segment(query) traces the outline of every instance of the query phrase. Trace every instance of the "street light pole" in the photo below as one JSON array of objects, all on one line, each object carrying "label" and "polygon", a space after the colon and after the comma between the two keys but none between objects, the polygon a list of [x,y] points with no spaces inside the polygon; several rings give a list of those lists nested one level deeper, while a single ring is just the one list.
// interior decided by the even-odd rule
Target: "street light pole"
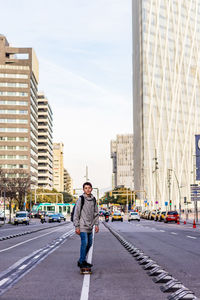
[{"label": "street light pole", "polygon": [[5,224],[5,203],[6,193],[5,186],[4,188],[4,226]]},{"label": "street light pole", "polygon": [[172,172],[174,173],[178,188],[179,192],[179,215],[181,219],[181,191],[178,179],[176,175],[176,173],[173,169],[169,169],[170,171],[174,171]]}]

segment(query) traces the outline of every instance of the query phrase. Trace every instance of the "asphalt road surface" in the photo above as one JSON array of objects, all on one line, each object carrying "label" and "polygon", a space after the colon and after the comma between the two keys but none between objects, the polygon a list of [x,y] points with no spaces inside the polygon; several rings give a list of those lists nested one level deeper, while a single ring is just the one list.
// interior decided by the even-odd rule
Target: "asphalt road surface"
[{"label": "asphalt road surface", "polygon": [[[139,264],[102,223],[99,234],[95,234],[94,248],[90,251],[88,259],[94,264],[92,275],[81,275],[77,266],[77,261],[79,257],[80,239],[74,232],[72,224],[67,222],[63,225],[51,228],[7,240],[0,241],[0,299],[5,300],[35,300],[46,299],[50,300],[63,299],[71,300],[118,299],[122,300],[143,299],[161,300],[166,299],[169,294],[165,294],[160,291],[160,284],[155,284]],[[199,297],[200,293],[199,271],[200,267],[200,229],[191,229],[191,225],[166,224],[143,220],[139,222],[109,222],[108,224],[129,241],[141,249],[190,289]],[[36,223],[35,228],[40,225]]]}]

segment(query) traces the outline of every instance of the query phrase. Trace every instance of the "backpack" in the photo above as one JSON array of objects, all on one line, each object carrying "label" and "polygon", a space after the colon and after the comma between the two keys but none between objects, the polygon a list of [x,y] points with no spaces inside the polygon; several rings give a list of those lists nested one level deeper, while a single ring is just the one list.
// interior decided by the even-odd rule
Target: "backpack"
[{"label": "backpack", "polygon": [[[76,204],[75,204],[71,213],[71,218],[70,219],[72,223],[74,220],[74,216]],[[84,204],[84,202],[85,200],[83,195],[80,196],[81,200],[81,204],[80,215]],[[95,211],[96,200],[95,196],[94,199],[94,209]]]}]

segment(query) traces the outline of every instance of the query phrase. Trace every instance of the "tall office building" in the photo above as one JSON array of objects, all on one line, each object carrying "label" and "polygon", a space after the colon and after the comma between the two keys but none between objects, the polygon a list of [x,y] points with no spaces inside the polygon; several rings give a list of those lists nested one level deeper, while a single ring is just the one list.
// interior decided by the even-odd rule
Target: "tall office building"
[{"label": "tall office building", "polygon": [[155,207],[164,207],[167,201],[172,200],[172,207],[179,208],[179,201],[183,203],[183,196],[190,200],[190,185],[193,181],[193,156],[195,152],[195,139],[194,135],[200,131],[200,78],[199,74],[200,16],[200,2],[195,0],[173,0],[168,1],[144,0],[132,0],[133,38],[133,89],[134,131],[134,181],[136,190],[145,190],[150,204]]},{"label": "tall office building", "polygon": [[64,169],[63,154],[64,144],[62,143],[53,143],[53,189],[54,187],[57,191],[62,192],[64,191]]},{"label": "tall office building", "polygon": [[111,143],[111,157],[113,161],[113,188],[115,188],[122,185],[128,188],[132,189],[134,188],[133,175],[133,135],[131,134],[128,134],[124,135],[117,135],[116,140],[112,140]]},{"label": "tall office building", "polygon": [[20,171],[17,172],[17,170],[24,170],[26,172],[30,175],[37,185],[38,173],[37,150],[38,129],[37,112],[37,88],[39,76],[39,70],[38,61],[34,51],[32,48],[18,48],[10,46],[5,36],[0,35],[0,166],[8,172],[11,170],[15,170],[16,174],[8,174],[11,176],[20,176]]},{"label": "tall office building", "polygon": [[44,94],[40,92],[38,95],[38,187],[49,189],[52,189],[53,185],[53,140],[52,142],[53,136],[53,114],[51,108],[47,99]]},{"label": "tall office building", "polygon": [[64,191],[72,195],[73,193],[73,184],[72,179],[69,173],[65,168],[64,170]]}]

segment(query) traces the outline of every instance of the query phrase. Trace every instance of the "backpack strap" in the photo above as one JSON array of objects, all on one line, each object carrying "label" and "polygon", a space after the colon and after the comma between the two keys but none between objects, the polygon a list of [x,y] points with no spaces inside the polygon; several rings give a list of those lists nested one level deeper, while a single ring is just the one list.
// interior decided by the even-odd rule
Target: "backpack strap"
[{"label": "backpack strap", "polygon": [[[80,196],[81,200],[81,205],[80,214],[81,216],[81,213],[85,200],[84,196],[82,195]],[[94,196],[94,212],[95,210],[96,202],[96,198]]]},{"label": "backpack strap", "polygon": [[83,195],[80,196],[81,200],[81,204],[80,215],[85,201],[85,200]]},{"label": "backpack strap", "polygon": [[96,202],[96,198],[94,196],[94,212],[95,210]]}]

